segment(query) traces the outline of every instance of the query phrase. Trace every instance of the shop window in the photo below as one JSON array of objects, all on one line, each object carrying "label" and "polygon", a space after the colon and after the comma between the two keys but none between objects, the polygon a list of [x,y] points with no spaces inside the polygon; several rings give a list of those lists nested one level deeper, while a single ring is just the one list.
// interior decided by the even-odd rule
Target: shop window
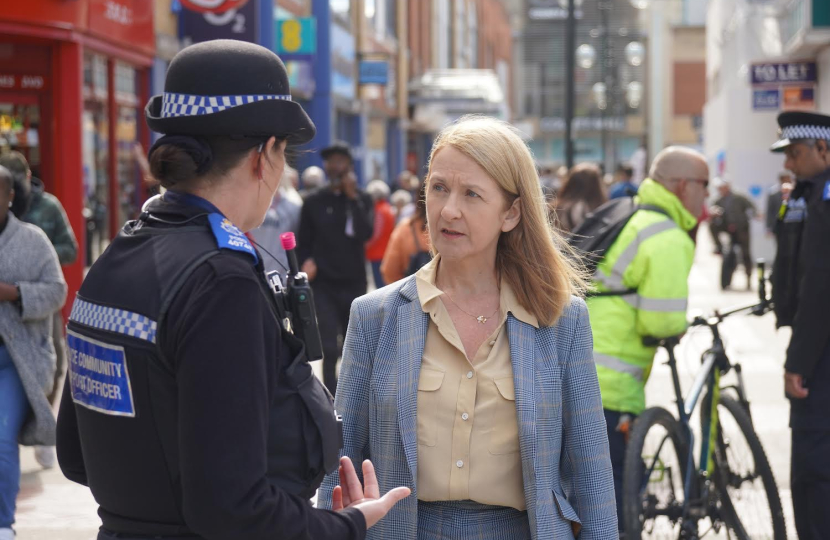
[{"label": "shop window", "polygon": [[20,99],[27,96],[16,96],[8,98],[0,95],[0,150],[8,148],[20,152],[25,156],[34,175],[40,177],[41,156],[39,135],[40,109],[35,99]]},{"label": "shop window", "polygon": [[109,176],[108,171],[109,147],[108,75],[106,58],[87,51],[84,55],[84,85],[83,89],[84,107],[82,120],[83,126],[83,163],[84,207],[83,213],[86,221],[86,241],[87,249],[85,265],[89,266],[106,249],[111,237],[109,226]]}]

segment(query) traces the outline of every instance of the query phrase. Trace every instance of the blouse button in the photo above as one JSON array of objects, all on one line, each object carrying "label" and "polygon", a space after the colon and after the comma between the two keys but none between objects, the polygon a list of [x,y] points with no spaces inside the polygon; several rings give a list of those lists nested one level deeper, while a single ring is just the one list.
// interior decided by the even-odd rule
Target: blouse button
[{"label": "blouse button", "polygon": [[496,343],[496,341],[490,341],[489,344],[490,346],[494,346]]},{"label": "blouse button", "polygon": [[467,414],[466,412],[461,415],[462,420],[467,421],[469,417],[468,412]]},{"label": "blouse button", "polygon": [[467,378],[470,379],[473,377],[473,373],[472,371],[468,371],[466,375]]},{"label": "blouse button", "polygon": [[464,464],[462,460],[458,460],[456,463],[456,465],[458,468],[462,468]]}]

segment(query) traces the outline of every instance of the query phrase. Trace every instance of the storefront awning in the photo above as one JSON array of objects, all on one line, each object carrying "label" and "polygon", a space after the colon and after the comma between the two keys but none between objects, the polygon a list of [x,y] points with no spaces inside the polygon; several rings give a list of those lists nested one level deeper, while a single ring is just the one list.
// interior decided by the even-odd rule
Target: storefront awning
[{"label": "storefront awning", "polygon": [[409,103],[414,106],[412,122],[414,128],[429,131],[436,131],[449,122],[466,114],[479,113],[502,117],[506,109],[505,96],[495,71],[483,69],[443,69],[430,71],[409,83]]}]

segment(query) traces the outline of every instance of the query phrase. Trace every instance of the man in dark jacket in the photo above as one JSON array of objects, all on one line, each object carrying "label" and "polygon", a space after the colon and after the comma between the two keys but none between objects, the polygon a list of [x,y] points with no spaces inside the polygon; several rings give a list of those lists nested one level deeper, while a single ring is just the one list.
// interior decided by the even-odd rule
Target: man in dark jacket
[{"label": "man in dark jacket", "polygon": [[830,538],[830,515],[827,511],[827,502],[830,498],[830,355],[830,324],[827,317],[827,310],[830,303],[830,252],[827,241],[830,236],[830,116],[801,112],[786,112],[779,115],[780,139],[772,146],[771,151],[786,153],[785,167],[795,175],[797,182],[776,228],[779,247],[774,266],[773,281],[773,296],[779,326],[792,325],[792,334],[785,365],[785,391],[791,402],[790,426],[792,430],[791,486],[796,527],[800,540],[814,540]]},{"label": "man in dark jacket", "polygon": [[313,282],[315,302],[323,349],[324,382],[333,395],[336,390],[336,364],[342,349],[339,338],[345,336],[352,301],[366,292],[367,283],[366,262],[364,245],[373,235],[373,203],[371,197],[357,187],[351,152],[347,143],[337,142],[322,152],[328,184],[307,196],[302,209],[297,249],[302,268]]},{"label": "man in dark jacket", "polygon": [[719,195],[711,210],[712,215],[710,228],[715,246],[716,254],[722,254],[723,248],[720,237],[720,233],[727,233],[731,241],[740,248],[744,268],[747,279],[747,289],[751,288],[753,270],[754,266],[751,253],[750,218],[757,215],[757,211],[754,205],[747,197],[733,192],[730,183],[722,178],[715,178],[713,183]]},{"label": "man in dark jacket", "polygon": [[[57,252],[60,263],[64,266],[74,263],[78,253],[78,245],[64,208],[56,197],[46,192],[42,181],[33,176],[26,158],[20,152],[12,151],[0,156],[0,164],[10,170],[25,192],[29,193],[28,208],[20,218],[23,221],[37,226],[44,231]],[[64,323],[60,309],[53,314],[53,326],[52,337],[56,355],[56,368],[52,386],[48,394],[49,402],[55,404],[59,399],[60,382],[66,369],[66,359],[64,333]],[[54,448],[50,447],[36,447],[35,454],[37,461],[45,468],[52,468],[55,464]]]}]

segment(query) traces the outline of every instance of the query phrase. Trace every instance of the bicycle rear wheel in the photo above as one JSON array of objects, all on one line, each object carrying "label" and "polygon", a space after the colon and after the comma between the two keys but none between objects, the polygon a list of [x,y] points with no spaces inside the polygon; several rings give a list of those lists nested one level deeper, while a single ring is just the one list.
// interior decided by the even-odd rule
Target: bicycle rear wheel
[{"label": "bicycle rear wheel", "polygon": [[635,421],[626,453],[623,478],[623,522],[627,540],[646,538],[679,538],[684,497],[684,482],[687,454],[686,438],[678,421],[665,409],[656,407],[648,409]]},{"label": "bicycle rear wheel", "polygon": [[747,412],[739,403],[730,397],[721,395],[718,410],[719,431],[714,450],[714,468],[712,472],[719,502],[719,517],[740,540],[786,540],[786,526],[777,486],[768,460]]}]

